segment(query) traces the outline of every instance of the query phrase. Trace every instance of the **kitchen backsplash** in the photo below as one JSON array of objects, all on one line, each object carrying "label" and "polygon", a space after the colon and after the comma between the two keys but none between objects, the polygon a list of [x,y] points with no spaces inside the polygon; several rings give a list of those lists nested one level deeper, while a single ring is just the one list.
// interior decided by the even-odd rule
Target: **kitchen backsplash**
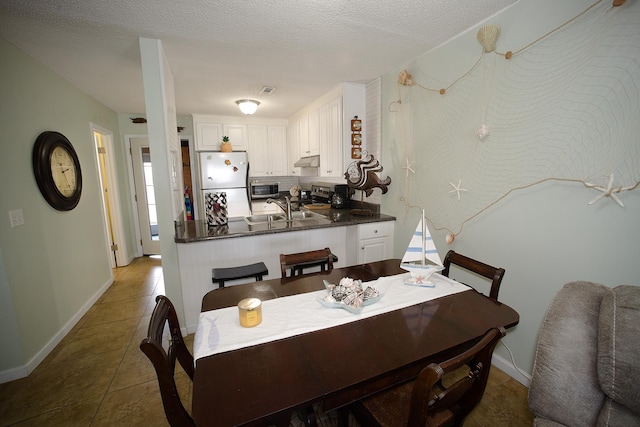
[{"label": "kitchen backsplash", "polygon": [[266,176],[264,177],[251,177],[249,182],[273,183],[279,183],[279,192],[288,191],[293,185],[299,185],[299,177],[283,176]]}]

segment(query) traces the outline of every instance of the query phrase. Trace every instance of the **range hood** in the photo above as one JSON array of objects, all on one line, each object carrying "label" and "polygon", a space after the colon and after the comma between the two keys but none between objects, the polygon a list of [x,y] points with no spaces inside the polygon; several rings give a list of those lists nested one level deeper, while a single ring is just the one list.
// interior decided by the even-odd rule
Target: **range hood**
[{"label": "range hood", "polygon": [[319,167],[319,158],[318,154],[313,156],[303,157],[294,163],[294,167]]}]

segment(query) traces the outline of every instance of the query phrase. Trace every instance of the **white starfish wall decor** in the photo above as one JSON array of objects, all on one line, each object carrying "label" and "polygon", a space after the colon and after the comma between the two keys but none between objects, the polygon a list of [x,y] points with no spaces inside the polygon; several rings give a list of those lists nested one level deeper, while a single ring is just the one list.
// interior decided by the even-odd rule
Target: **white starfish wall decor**
[{"label": "white starfish wall decor", "polygon": [[583,184],[589,188],[594,188],[602,193],[598,195],[587,204],[591,205],[599,200],[604,197],[609,197],[615,201],[620,207],[625,207],[620,199],[615,193],[619,193],[624,190],[627,190],[627,188],[620,187],[614,188],[613,186],[614,176],[612,173],[609,177],[608,185],[605,187],[590,183]]},{"label": "white starfish wall decor", "polygon": [[454,189],[448,192],[451,193],[456,193],[459,201],[461,200],[461,196],[460,192],[465,192],[469,190],[462,188],[461,187],[461,181],[460,179],[457,186],[454,184],[450,182],[450,184],[453,188]]}]

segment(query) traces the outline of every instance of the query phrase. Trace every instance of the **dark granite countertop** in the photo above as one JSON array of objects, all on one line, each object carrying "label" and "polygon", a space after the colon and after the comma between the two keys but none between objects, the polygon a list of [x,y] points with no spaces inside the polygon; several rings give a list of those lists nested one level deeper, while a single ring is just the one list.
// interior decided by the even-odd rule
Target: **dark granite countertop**
[{"label": "dark granite countertop", "polygon": [[175,226],[175,243],[187,243],[211,240],[242,237],[323,228],[355,225],[367,223],[386,221],[395,221],[395,217],[379,213],[376,209],[372,209],[370,215],[353,214],[351,209],[324,209],[312,211],[323,216],[315,218],[300,220],[295,219],[290,223],[283,221],[250,225],[242,219],[229,222],[225,225],[213,227],[209,227],[205,221],[176,221]]}]

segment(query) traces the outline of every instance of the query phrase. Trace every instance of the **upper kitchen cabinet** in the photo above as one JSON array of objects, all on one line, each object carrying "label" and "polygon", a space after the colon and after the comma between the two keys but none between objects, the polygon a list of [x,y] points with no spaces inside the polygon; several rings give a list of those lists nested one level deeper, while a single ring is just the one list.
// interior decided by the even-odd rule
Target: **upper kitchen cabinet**
[{"label": "upper kitchen cabinet", "polygon": [[[196,151],[219,151],[223,136],[228,136],[231,143],[233,151],[250,151],[249,144],[248,126],[261,126],[265,129],[271,126],[280,127],[282,132],[286,132],[287,119],[260,118],[245,116],[240,117],[232,116],[225,116],[198,114],[192,114],[195,132],[195,143]],[[286,171],[286,162],[284,166],[275,168],[281,171]],[[286,134],[281,138],[275,136],[275,133],[273,138],[286,140]],[[257,134],[254,132],[254,138],[262,138]],[[268,140],[268,132],[266,129],[267,135],[264,139]],[[258,145],[254,143],[254,149],[257,149]],[[277,133],[279,130],[273,131]]]},{"label": "upper kitchen cabinet", "polygon": [[[325,177],[342,178],[346,168],[351,161],[351,137],[350,120],[356,115],[366,124],[366,85],[357,83],[343,83],[308,105],[289,118],[289,134],[298,133],[300,151],[299,156],[304,157],[320,154],[320,166],[318,170],[318,176]],[[363,140],[362,149],[366,150],[366,130],[363,130]],[[294,152],[293,148],[289,148],[290,157]],[[296,159],[290,159],[290,163],[295,163]]]},{"label": "upper kitchen cabinet", "polygon": [[301,176],[301,171],[299,167],[295,167],[295,163],[301,156],[300,143],[299,139],[300,129],[299,122],[294,122],[287,127],[287,175],[290,176]]},{"label": "upper kitchen cabinet", "polygon": [[219,151],[222,140],[223,132],[223,128],[221,123],[212,123],[210,119],[207,116],[193,115],[195,134],[195,145],[196,151]]},{"label": "upper kitchen cabinet", "polygon": [[308,132],[307,147],[305,147],[304,156],[310,156],[319,154],[319,144],[320,140],[319,131],[319,110],[317,109],[309,113],[308,118]]},{"label": "upper kitchen cabinet", "polygon": [[228,136],[231,143],[234,151],[246,151],[248,147],[247,148],[246,131],[246,126],[241,124],[223,124],[223,131],[225,136]]},{"label": "upper kitchen cabinet", "polygon": [[282,176],[287,175],[287,165],[286,126],[248,125],[247,130],[248,152],[250,164],[250,176],[254,177],[263,176]]},{"label": "upper kitchen cabinet", "polygon": [[319,113],[320,155],[320,176],[329,177],[342,177],[344,173],[343,168],[342,111],[342,97],[339,97],[320,107]]}]

